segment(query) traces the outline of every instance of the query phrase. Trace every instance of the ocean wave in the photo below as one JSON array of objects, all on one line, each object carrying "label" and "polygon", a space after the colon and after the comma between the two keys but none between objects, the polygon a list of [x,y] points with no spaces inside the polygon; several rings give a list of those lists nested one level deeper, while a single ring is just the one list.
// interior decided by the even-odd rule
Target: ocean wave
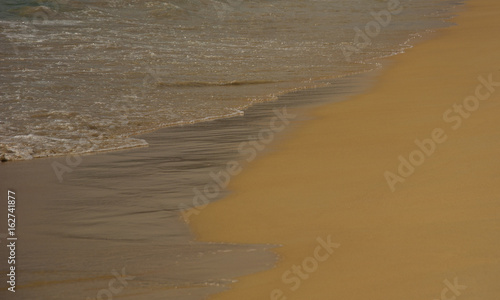
[{"label": "ocean wave", "polygon": [[171,83],[167,82],[157,82],[155,86],[162,87],[199,87],[222,86],[234,86],[255,85],[268,84],[279,83],[279,81],[254,80],[256,81],[239,81],[217,82],[207,82],[197,81],[175,82]]},{"label": "ocean wave", "polygon": [[[342,50],[356,41],[354,27],[369,23],[374,17],[369,13],[386,7],[385,2],[365,0],[355,1],[243,0],[125,0],[59,1],[65,5],[55,6],[58,1],[12,1],[0,3],[0,15],[6,10],[16,13],[17,18],[0,19],[0,60],[4,62],[0,76],[0,144],[0,159],[16,160],[76,153],[89,153],[147,145],[146,141],[130,138],[135,135],[165,127],[200,122],[241,115],[246,108],[255,103],[274,100],[281,93],[322,86],[323,81],[373,69],[373,59],[402,51],[409,34],[436,26],[435,17],[423,17],[436,10],[433,0],[409,1],[403,21],[397,20],[385,27],[369,46],[355,54],[351,63],[345,60]],[[37,13],[49,16],[40,26],[31,21]]]},{"label": "ocean wave", "polygon": [[29,160],[35,158],[39,158],[66,155],[80,155],[125,149],[149,146],[145,140],[127,137],[122,137],[106,139],[86,138],[76,139],[58,138],[31,134],[27,135],[19,135],[8,138],[2,138],[2,142],[0,142],[0,161],[4,162],[6,161]]}]

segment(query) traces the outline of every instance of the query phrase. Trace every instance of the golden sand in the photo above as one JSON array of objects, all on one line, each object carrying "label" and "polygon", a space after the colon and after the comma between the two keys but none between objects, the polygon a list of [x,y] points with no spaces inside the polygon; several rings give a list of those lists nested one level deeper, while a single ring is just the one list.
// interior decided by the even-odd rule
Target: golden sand
[{"label": "golden sand", "polygon": [[[210,299],[429,299],[500,299],[500,39],[497,32],[500,27],[500,0],[470,0],[452,21],[459,25],[440,30],[436,36],[393,58],[373,88],[366,93],[344,102],[326,105],[312,113],[313,119],[300,126],[290,137],[276,146],[278,150],[267,155],[253,163],[231,182],[232,195],[205,208],[192,221],[193,229],[202,241],[281,244],[275,251],[281,256],[277,266],[270,270],[242,278],[228,291]],[[334,246],[325,247],[329,237]]]}]

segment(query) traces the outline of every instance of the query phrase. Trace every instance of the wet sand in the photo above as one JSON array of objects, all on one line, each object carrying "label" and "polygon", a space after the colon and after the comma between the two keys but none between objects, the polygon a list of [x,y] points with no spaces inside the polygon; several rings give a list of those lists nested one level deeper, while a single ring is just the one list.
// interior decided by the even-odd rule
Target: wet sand
[{"label": "wet sand", "polygon": [[496,30],[500,25],[500,2],[493,0],[470,0],[452,21],[458,25],[440,30],[432,38],[393,58],[371,90],[344,102],[328,104],[310,113],[312,119],[304,123],[271,152],[251,165],[230,183],[231,195],[202,209],[192,220],[192,227],[201,241],[283,245],[273,251],[280,255],[280,260],[274,269],[243,277],[229,290],[210,299],[494,299],[500,296],[500,238],[500,160],[497,155],[500,148],[500,41],[496,36]]},{"label": "wet sand", "polygon": [[[277,260],[275,254],[268,250],[275,245],[207,243],[195,241],[190,229],[179,213],[179,209],[192,206],[196,196],[194,189],[203,190],[209,184],[212,188],[216,183],[210,175],[225,169],[228,160],[241,161],[241,168],[246,168],[247,153],[243,157],[237,146],[243,144],[245,153],[252,148],[249,144],[262,129],[268,128],[270,119],[274,118],[276,111],[298,111],[298,107],[331,100],[334,93],[340,101],[350,93],[358,92],[366,78],[342,78],[334,81],[331,87],[293,93],[281,96],[278,101],[259,104],[248,109],[243,116],[163,129],[141,136],[149,143],[148,147],[83,156],[46,158],[0,164],[0,193],[5,197],[0,203],[0,211],[7,213],[7,190],[16,192],[16,293],[8,292],[6,280],[0,282],[0,299],[117,299],[123,297],[130,299],[168,299],[199,300],[228,288],[234,278],[271,268]],[[6,219],[1,217],[0,232],[0,273],[7,275],[9,250],[5,245]],[[224,196],[227,191],[221,190],[210,198],[211,202]],[[276,141],[289,130],[284,129],[271,140]],[[272,149],[265,144],[257,153],[264,153]],[[297,115],[293,120],[304,120],[304,116]],[[275,122],[275,126],[282,127],[282,122]]]}]

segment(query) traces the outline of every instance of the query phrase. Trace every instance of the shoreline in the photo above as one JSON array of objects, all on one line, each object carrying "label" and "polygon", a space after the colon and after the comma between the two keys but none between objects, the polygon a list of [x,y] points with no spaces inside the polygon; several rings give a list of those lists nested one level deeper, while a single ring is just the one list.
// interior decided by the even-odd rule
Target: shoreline
[{"label": "shoreline", "polygon": [[[231,290],[215,295],[209,299],[320,299],[337,297],[381,299],[436,298],[443,294],[468,299],[492,299],[498,295],[497,286],[500,243],[498,238],[500,203],[499,166],[496,151],[500,146],[497,138],[500,127],[497,116],[500,109],[500,59],[497,55],[500,45],[485,29],[500,25],[500,4],[490,0],[471,0],[450,20],[458,25],[439,29],[437,34],[394,57],[370,90],[347,101],[323,105],[311,114],[312,120],[307,120],[272,152],[253,163],[228,186],[233,194],[208,206],[192,220],[191,227],[200,241],[237,243],[280,244],[284,246],[273,250],[282,258],[275,268],[240,278]],[[403,181],[398,179],[393,192],[385,173],[397,174]],[[317,248],[326,242],[330,247]],[[402,162],[401,156],[413,165]]]},{"label": "shoreline", "polygon": [[[184,197],[190,202],[193,197],[189,190],[186,197],[177,185],[200,186],[211,168],[215,171],[219,170],[212,164],[225,162],[230,151],[221,151],[217,146],[226,147],[227,135],[236,142],[248,140],[248,134],[255,135],[259,131],[244,130],[245,126],[256,127],[262,125],[258,119],[273,106],[280,107],[286,103],[294,104],[302,112],[331,101],[332,96],[343,98],[373,85],[373,78],[382,70],[378,68],[373,71],[337,79],[330,87],[296,91],[280,96],[280,100],[255,105],[249,109],[249,116],[224,119],[159,129],[136,137],[148,137],[151,141],[150,147],[145,147],[81,155],[84,162],[77,165],[68,164],[68,156],[51,157],[26,161],[14,161],[5,165],[3,171],[12,176],[2,183],[2,187],[11,187],[15,182],[16,190],[21,192],[20,215],[22,220],[20,230],[25,233],[20,249],[21,256],[25,257],[20,266],[25,279],[19,285],[19,292],[37,295],[41,290],[48,295],[51,288],[65,299],[81,298],[80,289],[91,292],[85,296],[95,296],[108,282],[106,277],[125,266],[128,275],[137,277],[120,296],[157,298],[168,297],[186,297],[191,294],[190,300],[226,289],[232,278],[270,268],[266,263],[274,261],[274,252],[267,249],[269,245],[200,243],[192,241],[190,229],[178,219],[178,206],[168,201]],[[293,129],[277,136],[278,141],[262,151],[259,159],[276,153],[282,141],[293,135],[300,124],[292,124]],[[167,169],[178,172],[174,177],[189,167],[200,169],[190,174],[194,177],[193,182],[185,183],[187,176],[182,175],[178,182],[165,174]],[[152,243],[147,255],[165,258],[152,261],[134,258],[145,240]],[[58,183],[51,166],[51,162],[60,162],[72,170],[63,174],[64,180]],[[49,280],[36,273],[36,269],[43,269],[44,259],[51,258],[55,252],[57,257],[47,273],[54,272]],[[106,262],[101,261],[102,266],[82,266],[79,259],[92,256],[105,258]],[[179,253],[187,256],[188,265],[172,266],[170,259]],[[68,256],[72,257],[73,273],[65,274],[60,266]],[[194,157],[186,145],[194,146],[192,150],[202,151],[200,156]],[[72,282],[64,280],[76,274],[85,274]],[[298,123],[309,122],[310,115],[301,116]],[[49,251],[48,242],[59,247],[56,252]],[[187,160],[193,160],[198,166],[181,165]],[[164,253],[173,245],[183,250]],[[171,187],[168,194],[160,192],[163,185]],[[199,268],[218,274],[205,277],[206,271],[200,272]],[[205,144],[215,141],[221,143],[209,148]],[[203,135],[208,132],[214,138],[205,140]],[[171,138],[180,145],[168,145]],[[196,282],[184,282],[183,276]],[[202,158],[207,152],[210,157],[206,161]],[[319,98],[313,103],[307,103],[314,97]],[[36,252],[30,260],[26,259],[32,252]],[[185,144],[191,138],[195,144]],[[167,277],[166,283],[157,283]],[[15,174],[8,172],[20,168]],[[211,253],[218,253],[213,259]],[[301,106],[311,106],[305,110]],[[120,228],[128,228],[126,233]],[[328,237],[318,237],[326,241]],[[118,252],[123,256],[118,260]],[[163,233],[159,226],[165,227]],[[140,203],[132,202],[138,199]]]},{"label": "shoreline", "polygon": [[[252,102],[243,107],[235,109],[233,113],[205,117],[188,121],[182,121],[170,123],[161,126],[124,135],[124,139],[132,139],[137,141],[135,145],[124,145],[113,148],[107,148],[96,150],[87,150],[80,152],[59,153],[41,156],[36,155],[29,159],[11,159],[5,158],[5,153],[0,154],[0,163],[8,163],[30,161],[36,159],[49,159],[73,156],[79,156],[98,155],[112,152],[133,150],[137,148],[146,148],[150,145],[141,137],[153,135],[158,131],[204,123],[240,117],[244,116],[245,112],[256,105],[268,103],[275,103],[281,98],[294,94],[303,92],[307,93],[326,88],[330,88],[334,87],[337,81],[350,80],[356,80],[357,77],[370,77],[370,74],[381,68],[377,62],[385,58],[385,57],[372,59],[373,62],[362,62],[368,66],[373,66],[373,68],[357,72],[349,73],[339,76],[325,77],[314,81],[315,85],[311,87],[306,86],[293,88],[279,91],[268,96],[268,100]],[[82,138],[85,143],[92,140],[87,137]],[[400,53],[395,53],[388,56],[391,57]],[[404,50],[413,47],[408,45]],[[96,145],[102,143],[100,140]],[[315,103],[310,104],[315,106]],[[409,39],[408,42],[413,39]]]},{"label": "shoreline", "polygon": [[[18,297],[31,298],[41,295],[50,295],[55,299],[81,299],[82,295],[95,298],[97,292],[105,293],[109,275],[115,272],[126,272],[127,276],[134,277],[118,296],[157,299],[171,298],[175,299],[198,300],[228,288],[233,278],[270,268],[277,258],[267,245],[243,245],[197,242],[187,225],[179,217],[179,205],[192,206],[193,195],[192,189],[214,181],[208,174],[224,169],[227,159],[243,160],[238,153],[238,144],[251,142],[260,130],[267,127],[275,109],[299,110],[304,105],[316,105],[326,100],[330,101],[334,93],[340,100],[364,86],[352,82],[368,82],[367,77],[338,79],[332,87],[293,93],[281,97],[279,101],[263,103],[250,108],[244,116],[164,129],[142,136],[150,142],[150,147],[119,151],[76,157],[57,157],[7,163],[2,166],[2,191],[12,190],[16,192],[19,239],[18,252],[19,258],[16,291]],[[275,139],[279,140],[288,134],[286,128]],[[0,253],[2,257],[6,255],[8,248],[2,246]],[[7,210],[6,202],[0,202],[0,209]],[[267,153],[273,150],[269,147],[258,153]],[[54,164],[60,171],[59,176],[54,170]],[[0,268],[8,273],[4,263]],[[227,194],[225,189],[218,197]]]}]

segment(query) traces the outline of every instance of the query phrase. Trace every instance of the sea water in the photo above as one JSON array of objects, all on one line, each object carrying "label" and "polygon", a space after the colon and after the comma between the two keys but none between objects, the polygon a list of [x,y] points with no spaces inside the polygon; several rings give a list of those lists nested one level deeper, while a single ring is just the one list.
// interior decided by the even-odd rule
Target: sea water
[{"label": "sea water", "polygon": [[[199,122],[244,114],[245,109],[256,103],[275,100],[283,92],[326,85],[325,80],[374,69],[373,59],[397,53],[410,46],[409,40],[427,31],[444,25],[443,18],[452,1],[424,0],[377,1],[369,0],[319,0],[311,1],[289,0],[107,0],[10,0],[0,3],[0,153],[1,160],[20,160],[57,155],[95,152],[145,146],[147,142],[133,135],[169,126]],[[376,28],[369,25],[379,12],[387,12],[390,5],[398,8]],[[369,45],[356,35],[360,30],[369,34]]]}]

